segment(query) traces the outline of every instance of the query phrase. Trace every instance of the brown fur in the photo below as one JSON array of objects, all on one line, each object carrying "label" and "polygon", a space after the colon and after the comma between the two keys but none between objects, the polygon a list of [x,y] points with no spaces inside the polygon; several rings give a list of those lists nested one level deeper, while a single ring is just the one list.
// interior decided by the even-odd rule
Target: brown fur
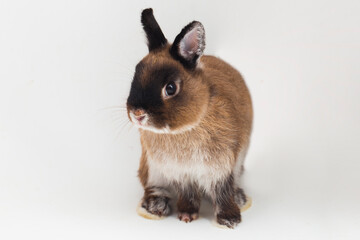
[{"label": "brown fur", "polygon": [[[140,164],[138,172],[138,176],[143,187],[145,188],[147,186],[148,174],[148,165],[147,161],[146,150],[142,146],[142,154],[140,160]],[[141,145],[143,146],[143,144]]]},{"label": "brown fur", "polygon": [[[179,154],[189,146],[198,147],[204,146],[215,151],[222,149],[231,149],[233,155],[229,164],[234,168],[237,155],[242,148],[247,146],[249,141],[252,125],[252,105],[250,95],[243,79],[239,72],[223,61],[218,58],[211,56],[202,56],[200,60],[201,68],[191,72],[184,69],[181,64],[171,58],[167,47],[161,51],[151,52],[143,59],[145,66],[160,66],[163,64],[174,64],[181,72],[184,83],[184,87],[182,91],[187,92],[187,96],[193,96],[189,99],[181,99],[186,107],[176,109],[176,115],[169,119],[169,126],[173,131],[184,126],[195,122],[204,115],[198,127],[181,134],[158,134],[148,131],[140,130],[141,134],[142,143],[145,149],[153,149],[156,145],[161,146],[162,150],[172,152],[175,150],[174,155]],[[165,111],[170,111],[171,100],[165,103]],[[174,150],[170,149],[174,147],[167,144],[169,142],[176,142],[178,147]],[[221,162],[213,161],[208,164],[224,164]],[[147,79],[145,70],[143,79],[144,85]]]}]

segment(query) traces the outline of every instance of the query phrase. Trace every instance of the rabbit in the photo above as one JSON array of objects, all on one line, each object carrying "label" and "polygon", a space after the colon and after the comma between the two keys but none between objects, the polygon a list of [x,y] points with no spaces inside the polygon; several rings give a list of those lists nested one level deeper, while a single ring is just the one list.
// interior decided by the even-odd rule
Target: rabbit
[{"label": "rabbit", "polygon": [[240,207],[248,200],[238,180],[242,172],[244,160],[249,144],[252,127],[253,114],[251,96],[241,74],[231,66],[217,57],[204,55],[205,43],[205,33],[203,25],[199,21],[194,21],[185,26],[176,37],[173,44],[169,44],[155,18],[152,8],[142,10],[141,21],[147,38],[148,54],[137,64],[126,105],[129,119],[139,129],[142,151],[138,175],[144,190],[144,195],[141,201],[141,207],[154,216],[162,217],[170,215],[171,211],[170,199],[177,197],[178,218],[185,222],[190,222],[198,218],[201,199],[206,196],[214,205],[216,222],[222,226],[233,228],[241,221]]}]

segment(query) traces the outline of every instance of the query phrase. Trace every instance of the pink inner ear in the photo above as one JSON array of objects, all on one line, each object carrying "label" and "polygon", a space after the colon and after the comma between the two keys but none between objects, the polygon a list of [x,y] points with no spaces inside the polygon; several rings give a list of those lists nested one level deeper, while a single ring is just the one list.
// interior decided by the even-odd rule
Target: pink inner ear
[{"label": "pink inner ear", "polygon": [[199,47],[199,41],[197,28],[194,28],[186,34],[180,43],[180,54],[186,59],[191,59],[193,56],[197,51]]}]

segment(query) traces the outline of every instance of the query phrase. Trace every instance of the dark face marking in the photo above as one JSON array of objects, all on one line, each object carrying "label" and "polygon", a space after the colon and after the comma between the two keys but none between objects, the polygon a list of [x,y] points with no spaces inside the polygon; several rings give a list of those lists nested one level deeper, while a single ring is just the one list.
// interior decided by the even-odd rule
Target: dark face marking
[{"label": "dark face marking", "polygon": [[[164,100],[162,99],[161,92],[164,86],[165,86],[170,82],[175,80],[179,76],[179,72],[175,67],[169,66],[155,67],[151,69],[145,69],[144,64],[140,62],[136,67],[136,71],[132,82],[129,96],[127,100],[127,105],[129,109],[143,109],[151,116],[153,124],[158,127],[163,127],[167,119],[167,115],[164,106]],[[176,98],[177,96],[173,97]]]}]

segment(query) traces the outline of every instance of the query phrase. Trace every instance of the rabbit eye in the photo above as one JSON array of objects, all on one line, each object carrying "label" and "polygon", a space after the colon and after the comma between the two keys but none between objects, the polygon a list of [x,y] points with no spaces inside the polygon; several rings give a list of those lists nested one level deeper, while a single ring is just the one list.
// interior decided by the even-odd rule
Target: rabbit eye
[{"label": "rabbit eye", "polygon": [[173,97],[179,93],[180,87],[180,81],[178,78],[177,80],[168,82],[163,88],[162,91],[162,96],[165,100],[166,99]]},{"label": "rabbit eye", "polygon": [[171,82],[167,84],[165,88],[165,92],[166,96],[172,96],[176,93],[177,89],[177,87],[175,83],[176,82],[171,81]]}]

